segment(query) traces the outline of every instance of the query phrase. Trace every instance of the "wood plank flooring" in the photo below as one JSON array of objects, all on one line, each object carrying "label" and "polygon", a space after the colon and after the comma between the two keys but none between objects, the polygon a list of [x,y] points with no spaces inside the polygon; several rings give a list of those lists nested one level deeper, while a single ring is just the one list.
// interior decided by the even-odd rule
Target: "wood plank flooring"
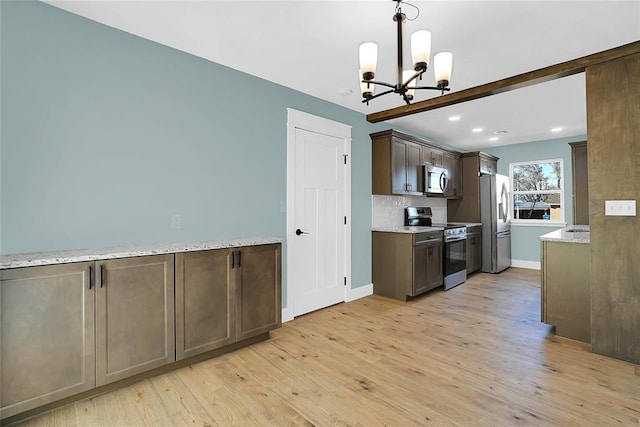
[{"label": "wood plank flooring", "polygon": [[115,391],[68,405],[18,424],[22,426],[375,426],[517,426],[583,426],[640,425],[640,366],[590,353],[588,346],[553,336],[550,326],[540,323],[539,271],[511,268],[498,275],[475,274],[464,284],[446,292],[438,290],[405,303],[375,296],[327,308],[295,319],[272,333],[270,340]]}]

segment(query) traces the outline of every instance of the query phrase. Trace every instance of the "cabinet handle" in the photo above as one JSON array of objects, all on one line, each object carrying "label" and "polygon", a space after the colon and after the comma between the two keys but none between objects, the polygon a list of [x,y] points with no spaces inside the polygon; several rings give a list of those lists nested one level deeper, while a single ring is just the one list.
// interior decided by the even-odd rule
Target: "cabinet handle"
[{"label": "cabinet handle", "polygon": [[241,268],[241,251],[238,251],[238,264],[237,262],[238,268]]},{"label": "cabinet handle", "polygon": [[231,258],[231,268],[234,269],[235,267],[235,251],[232,251]]},{"label": "cabinet handle", "polygon": [[429,255],[433,255],[433,247],[429,247],[428,249],[428,253]]},{"label": "cabinet handle", "polygon": [[106,272],[103,264],[101,264],[100,267],[100,276],[101,278],[100,283],[100,287],[103,288],[105,284],[106,276]]},{"label": "cabinet handle", "polygon": [[89,282],[88,289],[91,290],[93,286],[93,267],[91,264],[89,267]]}]

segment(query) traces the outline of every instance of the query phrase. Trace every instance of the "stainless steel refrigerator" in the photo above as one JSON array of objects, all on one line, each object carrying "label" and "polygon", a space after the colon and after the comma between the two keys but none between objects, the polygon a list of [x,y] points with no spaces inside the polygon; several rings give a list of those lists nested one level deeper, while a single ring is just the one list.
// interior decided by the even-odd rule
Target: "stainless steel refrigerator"
[{"label": "stainless steel refrigerator", "polygon": [[482,228],[482,272],[498,273],[511,266],[511,234],[510,230],[511,214],[510,204],[509,177],[497,174],[495,175],[485,175],[480,177],[480,204]]}]

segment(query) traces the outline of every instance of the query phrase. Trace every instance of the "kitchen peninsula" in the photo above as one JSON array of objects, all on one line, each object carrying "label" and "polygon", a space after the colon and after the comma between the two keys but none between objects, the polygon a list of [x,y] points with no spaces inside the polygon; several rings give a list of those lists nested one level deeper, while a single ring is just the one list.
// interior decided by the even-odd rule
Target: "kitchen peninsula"
[{"label": "kitchen peninsula", "polygon": [[540,236],[541,246],[541,321],[555,326],[556,335],[587,343],[591,343],[590,292],[590,239],[589,226],[577,225],[563,228]]}]

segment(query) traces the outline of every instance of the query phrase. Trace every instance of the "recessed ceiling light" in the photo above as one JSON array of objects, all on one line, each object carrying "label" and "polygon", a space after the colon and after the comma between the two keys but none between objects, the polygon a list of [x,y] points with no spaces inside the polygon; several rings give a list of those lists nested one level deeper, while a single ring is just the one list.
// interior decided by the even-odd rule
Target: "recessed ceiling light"
[{"label": "recessed ceiling light", "polygon": [[552,128],[551,131],[552,132],[559,132],[563,130],[563,128],[561,127],[554,127],[556,128]]},{"label": "recessed ceiling light", "polygon": [[473,127],[472,132],[477,133],[479,133],[483,131],[483,128],[479,127],[475,128],[474,129]]},{"label": "recessed ceiling light", "polygon": [[496,137],[492,137],[488,139],[491,141],[496,141],[500,138]]},{"label": "recessed ceiling light", "polygon": [[337,91],[339,95],[344,96],[348,96],[352,94],[353,92],[351,89],[347,88],[341,88]]},{"label": "recessed ceiling light", "polygon": [[455,116],[450,116],[448,120],[451,121],[456,121],[460,120],[461,116],[457,115],[453,115]]}]

